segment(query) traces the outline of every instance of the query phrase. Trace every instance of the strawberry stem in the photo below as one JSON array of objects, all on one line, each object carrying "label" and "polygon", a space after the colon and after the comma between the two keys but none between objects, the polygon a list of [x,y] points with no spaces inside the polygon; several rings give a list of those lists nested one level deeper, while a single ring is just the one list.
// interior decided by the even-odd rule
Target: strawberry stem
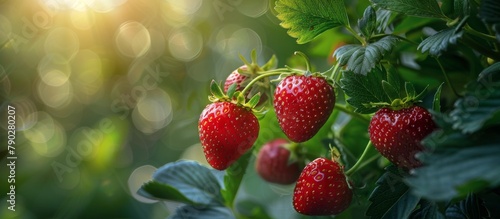
[{"label": "strawberry stem", "polygon": [[371,148],[374,148],[371,146],[373,146],[371,141],[368,141],[367,145],[366,145],[364,150],[362,154],[354,165],[347,171],[345,173],[346,176],[349,176],[353,174],[358,170],[365,166],[370,162],[372,162],[376,158],[379,156],[372,157],[368,159],[367,160],[367,155],[368,155]]},{"label": "strawberry stem", "polygon": [[461,96],[456,90],[454,86],[452,85],[447,73],[438,58],[435,58],[435,59],[439,66],[444,76],[446,82],[451,89],[453,93],[454,93],[456,97],[461,97]]},{"label": "strawberry stem", "polygon": [[251,81],[247,84],[247,85],[241,92],[241,94],[245,95],[250,88],[258,81],[263,78],[269,77],[271,76],[283,74],[283,72],[281,71],[270,71],[267,73],[263,74],[256,77]]},{"label": "strawberry stem", "polygon": [[295,51],[294,54],[295,55],[299,55],[304,58],[306,66],[307,73],[308,72],[312,71],[311,70],[310,66],[310,62],[308,58],[304,53],[299,51]]},{"label": "strawberry stem", "polygon": [[344,105],[337,103],[335,105],[335,109],[337,109],[351,116],[352,117],[357,119],[363,122],[369,123],[370,121],[370,119],[358,113],[356,113],[351,110],[347,109],[348,108]]}]

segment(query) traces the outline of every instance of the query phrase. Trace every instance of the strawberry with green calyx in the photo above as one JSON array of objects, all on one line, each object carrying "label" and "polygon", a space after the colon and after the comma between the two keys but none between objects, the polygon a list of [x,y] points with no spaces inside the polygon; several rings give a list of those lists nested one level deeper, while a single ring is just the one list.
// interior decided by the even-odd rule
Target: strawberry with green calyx
[{"label": "strawberry with green calyx", "polygon": [[227,94],[224,94],[222,90],[218,84],[212,81],[211,86],[212,95],[208,99],[213,102],[206,106],[202,112],[199,119],[198,126],[199,135],[205,156],[209,164],[214,168],[218,170],[223,170],[227,168],[252,147],[258,137],[259,127],[258,119],[254,114],[253,110],[255,106],[259,101],[259,93],[246,102],[241,92],[236,91],[236,84],[233,84],[228,90]]},{"label": "strawberry with green calyx", "polygon": [[422,164],[415,158],[415,154],[424,150],[420,142],[428,135],[434,131],[437,127],[430,114],[425,108],[415,105],[423,95],[425,90],[416,96],[415,90],[410,83],[405,83],[406,96],[402,98],[397,94],[397,90],[392,85],[383,80],[383,87],[391,102],[389,103],[376,103],[372,105],[380,108],[374,115],[371,120],[369,126],[369,133],[371,141],[380,154],[399,167],[406,169],[412,169],[420,166]]},{"label": "strawberry with green calyx", "polygon": [[302,169],[301,169],[296,155],[294,156],[295,151],[296,143],[290,143],[284,139],[279,138],[268,142],[263,145],[258,154],[256,160],[255,167],[257,172],[264,180],[268,182],[286,185],[296,182],[300,174]]},{"label": "strawberry with green calyx", "polygon": [[[311,73],[307,70],[305,74],[295,73],[289,75],[282,79],[275,89],[273,104],[278,120],[280,127],[288,138],[295,142],[304,142],[312,138],[327,121],[334,108],[335,102],[335,93],[330,81],[320,73]],[[306,66],[309,68],[308,61]]]},{"label": "strawberry with green calyx", "polygon": [[310,215],[335,215],[340,213],[347,209],[351,203],[353,194],[345,174],[344,173],[344,169],[339,160],[339,155],[337,150],[332,150],[332,161],[324,158],[318,158],[306,165],[301,174],[294,189],[293,200],[294,209],[301,214]]}]

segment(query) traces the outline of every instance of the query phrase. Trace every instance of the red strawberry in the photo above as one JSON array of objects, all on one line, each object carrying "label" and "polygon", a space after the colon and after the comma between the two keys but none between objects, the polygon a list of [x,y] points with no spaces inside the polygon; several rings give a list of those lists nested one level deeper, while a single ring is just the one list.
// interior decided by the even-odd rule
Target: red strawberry
[{"label": "red strawberry", "polygon": [[248,77],[239,73],[238,70],[239,69],[243,70],[247,70],[248,69],[246,65],[242,65],[244,66],[241,66],[237,69],[233,71],[226,79],[225,83],[224,84],[224,92],[227,92],[230,86],[235,83],[237,84],[236,87],[236,91],[241,91],[245,88],[241,85],[250,77]]},{"label": "red strawberry", "polygon": [[353,194],[346,180],[342,167],[337,162],[323,158],[317,158],[306,166],[303,170],[301,174],[294,190],[293,201],[293,205],[296,211],[302,214],[309,215],[330,215],[338,214],[348,208],[351,202]]},{"label": "red strawberry", "polygon": [[397,166],[409,169],[417,167],[421,165],[419,161],[415,159],[415,154],[423,150],[423,147],[420,142],[425,137],[436,129],[436,125],[432,119],[431,114],[425,109],[416,105],[396,111],[388,108],[383,108],[377,111],[370,121],[369,129],[370,139],[377,150],[386,158]]},{"label": "red strawberry", "polygon": [[335,98],[333,87],[322,77],[298,75],[294,75],[285,77],[278,85],[274,93],[274,100],[273,104],[281,128],[288,138],[295,142],[303,142],[312,138],[326,122],[334,108]]},{"label": "red strawberry", "polygon": [[242,155],[249,150],[254,143],[258,136],[259,128],[258,120],[251,110],[230,102],[215,102],[208,105],[203,111],[200,117],[198,125],[199,135],[206,159],[213,168],[220,170],[226,169]]},{"label": "red strawberry", "polygon": [[290,151],[283,146],[289,143],[284,139],[276,139],[263,145],[258,154],[256,162],[256,169],[258,174],[265,180],[269,182],[280,184],[291,184],[297,180],[301,172],[298,162],[288,163],[290,155]]}]

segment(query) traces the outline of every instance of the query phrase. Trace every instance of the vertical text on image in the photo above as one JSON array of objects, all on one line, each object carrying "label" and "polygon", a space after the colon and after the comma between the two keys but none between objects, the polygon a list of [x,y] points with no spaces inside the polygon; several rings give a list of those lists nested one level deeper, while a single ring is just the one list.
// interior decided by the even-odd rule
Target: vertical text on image
[{"label": "vertical text on image", "polygon": [[16,179],[16,161],[17,159],[15,143],[16,137],[16,112],[14,106],[8,105],[7,112],[7,151],[8,155],[7,156],[7,161],[8,159],[7,165],[9,172],[7,181],[8,185],[7,201],[9,204],[8,209],[15,212],[16,193],[16,189],[15,185]]}]

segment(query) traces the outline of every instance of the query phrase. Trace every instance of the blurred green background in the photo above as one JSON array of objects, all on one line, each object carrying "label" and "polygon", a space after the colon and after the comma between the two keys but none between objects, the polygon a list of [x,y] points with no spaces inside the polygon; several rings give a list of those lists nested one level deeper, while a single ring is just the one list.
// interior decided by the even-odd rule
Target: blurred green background
[{"label": "blurred green background", "polygon": [[246,1],[238,0],[2,0],[0,4],[0,80],[2,140],[7,136],[7,105],[16,107],[16,212],[7,211],[8,175],[5,140],[3,141],[0,174],[0,218],[166,218],[176,205],[155,204],[136,195],[136,190],[149,179],[156,168],[181,158],[204,160],[198,138],[197,125],[199,114],[207,103],[208,87],[211,80],[222,81],[233,70],[243,64],[238,57],[239,53],[248,59],[252,48],[257,50],[262,63],[276,53],[281,67],[294,50],[307,50],[308,46],[298,46],[281,26],[271,10],[273,2],[266,0]]}]

